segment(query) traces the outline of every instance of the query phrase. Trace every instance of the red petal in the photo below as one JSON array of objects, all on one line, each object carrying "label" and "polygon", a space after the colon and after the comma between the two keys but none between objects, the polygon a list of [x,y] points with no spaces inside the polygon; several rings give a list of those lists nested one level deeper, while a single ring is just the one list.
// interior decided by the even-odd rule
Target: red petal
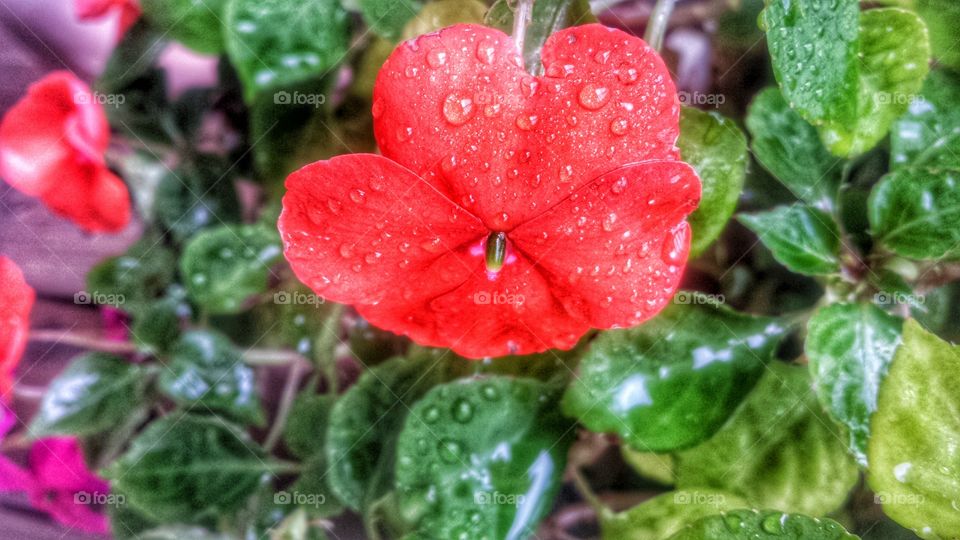
[{"label": "red petal", "polygon": [[447,199],[427,182],[401,166],[383,157],[369,154],[350,154],[308,165],[288,176],[279,227],[285,244],[285,255],[299,279],[323,296],[336,302],[362,304],[409,302],[431,296],[462,283],[475,270],[462,261],[457,248],[481,240],[487,233],[477,219]]},{"label": "red petal", "polygon": [[19,363],[26,345],[29,329],[29,318],[35,297],[34,290],[27,284],[21,271],[15,263],[6,257],[0,256],[0,305],[4,311],[0,315],[0,397],[6,395],[10,389],[12,373]]},{"label": "red petal", "polygon": [[400,44],[380,71],[374,94],[375,133],[383,154],[417,173],[436,171],[436,186],[482,219],[490,229],[509,230],[547,209],[599,175],[625,164],[654,159],[677,159],[678,101],[669,73],[659,56],[640,39],[597,24],[566,29],[550,37],[542,50],[547,76],[533,78],[524,72],[511,39],[499,31],[475,25],[458,25]]},{"label": "red petal", "polygon": [[107,231],[113,232],[123,228],[130,219],[130,201],[124,183],[107,169],[103,155],[109,143],[110,133],[105,114],[90,90],[84,83],[65,70],[50,74],[31,86],[26,96],[7,112],[0,124],[0,175],[15,188],[29,195],[40,197],[54,212],[71,219],[84,229],[95,232]]},{"label": "red petal", "polygon": [[700,182],[692,168],[683,162],[659,161],[636,164],[605,174],[552,209],[508,234],[519,250],[535,261],[536,267],[549,281],[554,294],[561,298],[572,315],[598,328],[626,327],[640,323],[658,313],[675,293],[689,250],[689,226],[683,219],[697,207],[700,196]]}]

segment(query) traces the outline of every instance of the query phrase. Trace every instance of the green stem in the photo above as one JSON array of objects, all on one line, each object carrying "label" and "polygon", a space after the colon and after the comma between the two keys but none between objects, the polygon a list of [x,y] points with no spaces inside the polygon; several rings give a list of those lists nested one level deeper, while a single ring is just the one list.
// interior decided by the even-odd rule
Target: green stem
[{"label": "green stem", "polygon": [[670,16],[675,6],[676,0],[657,0],[656,4],[651,14],[644,37],[649,45],[659,52],[661,51]]},{"label": "green stem", "polygon": [[530,21],[532,15],[534,0],[518,0],[514,14],[512,37],[519,53],[523,56],[524,50],[524,42],[526,29]]},{"label": "green stem", "polygon": [[308,368],[305,362],[295,362],[290,365],[273,424],[264,442],[264,448],[268,453],[272,451],[280,439],[284,429],[302,377]]},{"label": "green stem", "polygon": [[341,318],[345,307],[339,304],[334,304],[326,318],[323,330],[314,344],[314,358],[319,369],[323,371],[327,386],[327,393],[336,395],[339,389],[335,350],[339,331]]},{"label": "green stem", "polygon": [[611,511],[599,498],[594,492],[578,467],[571,467],[571,473],[574,484],[581,495],[585,500],[594,510],[599,515],[605,515]]}]

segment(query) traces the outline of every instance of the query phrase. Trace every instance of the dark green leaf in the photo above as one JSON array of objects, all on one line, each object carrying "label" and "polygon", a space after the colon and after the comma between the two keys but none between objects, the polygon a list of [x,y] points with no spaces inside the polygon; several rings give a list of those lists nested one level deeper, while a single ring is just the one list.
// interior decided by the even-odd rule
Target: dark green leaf
[{"label": "dark green leaf", "polygon": [[942,70],[931,73],[926,80],[920,96],[909,96],[909,106],[906,113],[896,121],[891,131],[890,152],[890,167],[894,169],[904,167],[928,166],[939,168],[960,168],[960,76]]},{"label": "dark green leaf", "polygon": [[323,454],[330,413],[335,401],[335,396],[315,394],[310,391],[299,395],[296,399],[290,411],[284,431],[284,441],[288,450],[295,456],[301,459],[306,459],[316,454]]},{"label": "dark green leaf", "polygon": [[820,308],[810,320],[805,347],[815,388],[821,401],[830,413],[847,427],[849,435],[849,446],[860,463],[865,466],[870,417],[877,408],[877,394],[900,339],[902,320],[887,313],[872,304],[847,304],[839,303]]},{"label": "dark green leaf", "polygon": [[329,480],[329,472],[331,467],[320,446],[318,452],[304,462],[304,467],[297,480],[286,493],[282,492],[275,495],[275,502],[286,504],[295,504],[306,510],[309,515],[315,518],[324,518],[340,514],[343,510],[343,506],[331,490]]},{"label": "dark green leaf", "polygon": [[832,208],[839,187],[842,169],[839,165],[843,161],[832,156],[823,145],[815,128],[793,111],[776,87],[769,87],[761,92],[754,98],[746,118],[746,126],[752,137],[751,148],[756,159],[799,198],[812,205],[823,208]]},{"label": "dark green leaf", "polygon": [[153,519],[168,522],[193,522],[205,515],[234,511],[241,507],[260,485],[263,477],[275,467],[264,460],[262,451],[243,431],[216,418],[188,415],[168,416],[154,422],[133,441],[128,451],[104,471],[112,486],[125,494],[127,503]]},{"label": "dark green leaf", "polygon": [[272,266],[282,258],[282,248],[277,231],[264,225],[215,226],[194,236],[186,245],[180,261],[180,269],[190,297],[195,302],[208,312],[217,314],[236,313],[244,310],[246,301],[252,296],[266,292]]},{"label": "dark green leaf", "polygon": [[107,96],[109,106],[103,107],[110,125],[135,141],[146,146],[157,142],[165,146],[170,145],[173,131],[165,115],[169,106],[166,94],[166,73],[158,67],[152,66],[132,80],[126,81],[123,89]]},{"label": "dark green leaf", "polygon": [[79,303],[98,303],[112,305],[134,315],[144,312],[156,298],[160,296],[173,279],[175,272],[175,255],[155,236],[149,234],[128,249],[125,254],[107,259],[96,265],[87,275],[87,291],[76,295],[75,301]]},{"label": "dark green leaf", "polygon": [[675,534],[668,540],[856,540],[860,538],[847,532],[838,522],[825,518],[814,518],[799,514],[787,514],[776,511],[736,510],[704,518]]},{"label": "dark green leaf", "polygon": [[263,422],[264,418],[256,391],[253,370],[244,364],[242,356],[226,338],[219,334],[206,331],[192,331],[185,334],[173,347],[170,360],[160,376],[159,383],[161,390],[177,402],[187,407],[198,407],[199,412],[215,411],[225,413],[238,420],[258,424]]},{"label": "dark green leaf", "polygon": [[917,11],[923,18],[929,31],[932,54],[939,62],[955,69],[960,69],[960,49],[957,45],[957,29],[960,25],[960,4],[952,0],[916,0],[915,6]]},{"label": "dark green leaf", "polygon": [[748,507],[747,502],[736,495],[708,489],[701,490],[682,490],[669,492],[655,497],[623,512],[616,513],[608,512],[601,515],[600,520],[603,540],[665,540],[688,524],[704,517],[710,516],[726,510]]},{"label": "dark green leaf", "polygon": [[[543,73],[540,56],[543,46],[550,35],[564,28],[596,22],[596,18],[591,12],[588,0],[540,0],[534,3],[529,23],[524,36],[523,60],[527,70],[533,73]],[[509,34],[512,30],[513,20],[512,3],[505,0],[498,0],[491,8],[486,17],[487,25],[498,28]]]},{"label": "dark green leaf", "polygon": [[912,306],[912,316],[923,326],[943,339],[956,343],[960,341],[960,325],[955,324],[960,318],[960,280],[934,289],[921,296],[906,297],[917,301]]},{"label": "dark green leaf", "polygon": [[142,19],[136,23],[126,34],[114,50],[96,84],[100,91],[108,94],[122,91],[139,77],[147,75],[167,43],[162,36],[151,29]]},{"label": "dark green leaf", "polygon": [[747,161],[747,149],[745,136],[734,122],[716,113],[706,112],[684,106],[681,111],[680,124],[680,136],[677,142],[682,158],[696,170],[701,180],[702,194],[699,207],[688,218],[692,228],[691,257],[700,253],[719,236],[733,212],[743,188]]},{"label": "dark green leaf", "polygon": [[373,32],[382,37],[390,39],[399,38],[405,24],[416,16],[421,9],[422,3],[418,0],[358,0],[359,5],[364,21]]},{"label": "dark green leaf", "polygon": [[30,436],[41,437],[57,434],[64,435],[88,435],[103,432],[122,424],[125,419],[146,404],[146,390],[149,380],[146,370],[121,358],[105,354],[91,353],[77,358],[50,383],[39,409],[30,426]]},{"label": "dark green leaf", "polygon": [[919,92],[928,70],[930,52],[926,28],[920,18],[911,12],[896,8],[869,9],[860,16],[860,32],[859,77],[856,114],[855,118],[828,117],[819,130],[827,147],[837,156],[856,156],[870,150],[887,134],[894,120],[907,110],[908,102]]},{"label": "dark green leaf", "polygon": [[231,168],[221,160],[212,156],[202,156],[194,162],[189,162],[167,174],[157,187],[154,209],[156,221],[179,242],[184,242],[202,229],[215,225],[238,222],[240,218],[240,207],[233,181]]},{"label": "dark green leaf", "polygon": [[960,180],[960,172],[956,171],[921,168],[909,168],[896,170],[884,176],[874,188],[869,200],[869,218],[874,236],[889,249],[902,256],[917,259],[938,259],[942,257],[952,258],[960,256],[960,190],[957,185]]},{"label": "dark green leaf", "polygon": [[179,286],[172,286],[166,297],[153,303],[134,318],[134,323],[131,329],[131,335],[138,348],[150,354],[166,353],[171,345],[179,338],[184,321],[190,317],[191,313],[190,305],[185,300],[185,291]]},{"label": "dark green leaf", "polygon": [[138,540],[233,540],[230,535],[213,532],[205,528],[201,527],[182,525],[169,525],[155,528],[141,532],[134,537]]},{"label": "dark green leaf", "polygon": [[551,386],[532,379],[500,377],[480,377],[445,384],[434,388],[412,407],[398,440],[396,481],[401,516],[414,527],[416,538],[453,538],[472,539],[491,538],[518,539],[528,537],[551,507],[561,485],[567,451],[572,438],[572,426],[560,416]]},{"label": "dark green leaf", "polygon": [[223,50],[222,26],[223,12],[227,0],[141,0],[141,5],[146,19],[171,38],[200,53],[217,54]]},{"label": "dark green leaf", "polygon": [[[295,2],[287,0],[228,0],[225,16],[225,44],[227,52],[242,81],[246,101],[251,104],[258,94],[281,89],[272,96],[276,103],[294,102],[296,97],[281,90],[285,87],[311,79],[320,79],[332,72],[347,54],[350,36],[350,22],[346,12],[337,0],[313,0],[309,2]],[[314,95],[309,97],[317,102],[324,96]]]},{"label": "dark green leaf", "polygon": [[636,328],[605,332],[596,339],[581,363],[579,376],[568,389],[563,401],[563,409],[593,431],[617,433],[636,449],[644,451],[669,451],[694,445],[708,438],[718,430],[758,380],[785,330],[771,318],[750,317],[713,304],[705,296],[681,292],[675,301],[683,304],[669,306],[656,318]]},{"label": "dark green leaf", "polygon": [[767,32],[767,41],[775,75],[786,98],[794,109],[809,122],[817,124],[826,120],[855,121],[858,84],[859,21],[860,13],[858,0],[767,0],[765,9],[761,14],[761,24]]},{"label": "dark green leaf", "polygon": [[765,246],[770,249],[775,259],[788,268],[801,274],[816,275],[837,273],[840,269],[840,232],[837,225],[829,214],[813,207],[800,205],[779,206],[768,212],[752,214],[741,214],[737,217],[746,226],[757,234]]},{"label": "dark green leaf", "polygon": [[880,388],[877,410],[871,421],[868,455],[870,465],[869,484],[883,504],[884,512],[900,524],[913,530],[923,538],[954,538],[960,529],[960,513],[956,510],[960,495],[960,451],[957,447],[960,431],[960,349],[926,331],[913,319],[904,324],[902,345],[898,348],[889,371]]},{"label": "dark green leaf", "polygon": [[831,419],[823,413],[812,388],[808,369],[771,361],[766,373],[727,424],[706,443],[678,454],[677,488],[709,487],[729,491],[742,496],[756,508],[776,508],[791,512],[824,515],[838,508],[846,499],[849,491],[858,480],[858,467]]}]

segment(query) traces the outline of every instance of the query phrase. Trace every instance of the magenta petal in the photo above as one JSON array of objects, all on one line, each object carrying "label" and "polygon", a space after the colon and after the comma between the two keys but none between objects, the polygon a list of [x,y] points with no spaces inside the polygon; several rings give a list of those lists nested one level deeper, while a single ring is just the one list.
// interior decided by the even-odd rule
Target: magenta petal
[{"label": "magenta petal", "polygon": [[34,482],[32,477],[27,470],[21,468],[5,457],[0,456],[0,492],[29,491],[34,487]]}]

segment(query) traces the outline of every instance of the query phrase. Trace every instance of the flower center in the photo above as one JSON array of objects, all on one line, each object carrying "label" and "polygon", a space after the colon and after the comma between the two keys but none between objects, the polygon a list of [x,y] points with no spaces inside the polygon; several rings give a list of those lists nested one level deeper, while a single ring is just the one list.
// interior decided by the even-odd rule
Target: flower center
[{"label": "flower center", "polygon": [[507,245],[507,240],[506,233],[502,232],[491,232],[486,241],[485,254],[485,262],[488,273],[497,274],[502,268],[506,259]]}]

